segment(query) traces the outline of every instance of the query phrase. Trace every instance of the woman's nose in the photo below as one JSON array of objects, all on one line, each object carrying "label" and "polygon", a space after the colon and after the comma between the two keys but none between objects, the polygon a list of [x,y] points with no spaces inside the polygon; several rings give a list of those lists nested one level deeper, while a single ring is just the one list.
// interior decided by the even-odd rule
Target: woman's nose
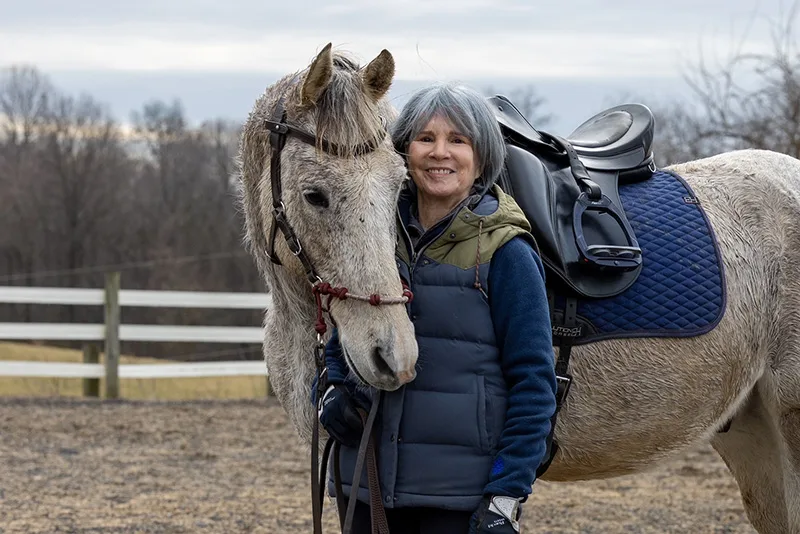
[{"label": "woman's nose", "polygon": [[446,158],[449,154],[448,145],[446,140],[438,140],[434,142],[431,152],[431,156],[437,159]]}]

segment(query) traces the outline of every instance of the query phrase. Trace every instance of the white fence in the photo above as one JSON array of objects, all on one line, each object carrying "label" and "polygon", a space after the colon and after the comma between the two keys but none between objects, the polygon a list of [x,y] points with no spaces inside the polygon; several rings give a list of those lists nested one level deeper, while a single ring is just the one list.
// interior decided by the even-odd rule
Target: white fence
[{"label": "white fence", "polygon": [[235,309],[268,309],[271,303],[269,295],[260,293],[241,293],[119,290],[119,273],[110,273],[106,278],[106,289],[21,287],[0,286],[0,303],[44,304],[105,306],[105,324],[4,323],[0,323],[0,340],[59,340],[104,342],[105,364],[97,363],[97,355],[85,354],[85,363],[14,361],[0,361],[0,376],[81,378],[93,380],[106,377],[106,397],[115,398],[119,395],[118,379],[232,376],[267,376],[264,361],[199,362],[174,364],[145,364],[119,365],[119,341],[238,343],[261,344],[264,330],[259,327],[184,326],[160,325],[127,325],[119,323],[121,306]]}]

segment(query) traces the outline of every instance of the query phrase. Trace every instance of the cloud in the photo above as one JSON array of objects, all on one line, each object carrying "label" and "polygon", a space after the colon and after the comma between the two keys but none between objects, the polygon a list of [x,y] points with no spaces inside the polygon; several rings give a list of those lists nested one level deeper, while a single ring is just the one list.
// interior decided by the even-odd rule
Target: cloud
[{"label": "cloud", "polygon": [[[366,62],[385,47],[395,55],[398,77],[406,79],[442,79],[503,76],[516,78],[645,76],[652,77],[674,76],[682,53],[692,49],[677,41],[645,35],[617,35],[613,33],[593,32],[558,33],[545,31],[513,34],[486,32],[462,39],[446,35],[402,35],[364,32],[359,35],[339,30],[328,32],[323,38],[315,31],[282,31],[256,37],[243,35],[211,36],[200,27],[181,26],[177,36],[170,35],[175,26],[151,26],[146,33],[134,28],[122,26],[111,32],[94,28],[61,31],[35,35],[13,31],[0,34],[0,64],[31,63],[45,70],[204,71],[233,72],[291,72],[304,68],[328,39],[337,46],[352,51]],[[766,50],[762,41],[747,41],[743,50],[755,52]],[[731,45],[725,40],[711,41],[711,48],[722,52]]]},{"label": "cloud", "polygon": [[[385,47],[396,56],[398,78],[412,80],[482,78],[550,78],[677,77],[681,62],[694,57],[699,43],[714,54],[723,55],[733,47],[731,24],[739,24],[739,34],[755,13],[772,14],[776,0],[762,1],[758,12],[746,0],[673,0],[656,4],[638,1],[563,0],[558,2],[532,2],[525,0],[408,0],[392,3],[363,0],[324,2],[305,0],[245,0],[222,2],[215,0],[139,0],[135,2],[28,0],[5,7],[0,23],[0,66],[27,62],[48,71],[65,70],[147,72],[287,73],[302,69],[327,41],[352,51],[367,62]],[[762,27],[751,30],[741,44],[743,52],[764,52],[770,47]]]},{"label": "cloud", "polygon": [[176,34],[186,27],[202,27],[213,35],[263,35],[278,31],[328,31],[337,30],[358,33],[401,34],[409,33],[459,35],[465,39],[484,32],[494,33],[581,32],[629,35],[634,33],[676,39],[696,34],[712,25],[726,29],[733,22],[746,22],[758,15],[775,16],[784,0],[760,0],[754,8],[753,0],[671,0],[667,2],[643,2],[636,0],[561,0],[557,2],[532,2],[528,0],[407,0],[392,2],[365,0],[230,0],[223,2],[216,0],[139,0],[132,2],[110,2],[106,0],[29,0],[4,6],[0,29],[37,33],[74,28],[105,28],[113,32],[123,24],[144,30],[155,25],[170,27]]}]

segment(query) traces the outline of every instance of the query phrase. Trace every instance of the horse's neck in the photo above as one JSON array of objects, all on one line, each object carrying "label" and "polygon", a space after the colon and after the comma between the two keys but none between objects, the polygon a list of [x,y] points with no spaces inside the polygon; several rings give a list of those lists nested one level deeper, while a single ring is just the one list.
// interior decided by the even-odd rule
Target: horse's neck
[{"label": "horse's neck", "polygon": [[316,334],[313,327],[316,316],[316,309],[308,282],[304,280],[300,283],[278,267],[273,273],[270,282],[272,290],[272,305],[266,319],[265,348],[265,356],[271,382],[280,401],[301,436],[310,440],[310,430],[314,415],[310,398],[313,377],[315,372],[314,353],[316,342]]},{"label": "horse's neck", "polygon": [[[273,304],[270,314],[274,329],[269,334],[282,345],[292,348],[291,359],[297,362],[299,368],[313,369],[313,359],[306,349],[313,348],[316,342],[316,336],[313,328],[316,317],[316,308],[310,286],[307,281],[297,279],[280,267],[274,269],[271,282]],[[297,352],[302,349],[304,353]]]}]

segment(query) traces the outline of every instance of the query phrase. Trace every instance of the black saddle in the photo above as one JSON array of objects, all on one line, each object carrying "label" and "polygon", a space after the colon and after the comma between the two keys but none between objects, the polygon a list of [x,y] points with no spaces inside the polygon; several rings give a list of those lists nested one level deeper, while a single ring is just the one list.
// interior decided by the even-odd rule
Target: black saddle
[{"label": "black saddle", "polygon": [[622,208],[617,188],[620,183],[632,183],[650,178],[656,169],[651,148],[654,131],[654,117],[645,105],[627,104],[611,108],[590,118],[565,139],[534,129],[507,97],[497,96],[489,99],[506,140],[508,152],[505,171],[499,181],[501,187],[517,201],[531,223],[544,265],[560,285],[556,293],[585,298],[605,298],[619,294],[634,283],[642,268],[642,254],[633,231]]}]

